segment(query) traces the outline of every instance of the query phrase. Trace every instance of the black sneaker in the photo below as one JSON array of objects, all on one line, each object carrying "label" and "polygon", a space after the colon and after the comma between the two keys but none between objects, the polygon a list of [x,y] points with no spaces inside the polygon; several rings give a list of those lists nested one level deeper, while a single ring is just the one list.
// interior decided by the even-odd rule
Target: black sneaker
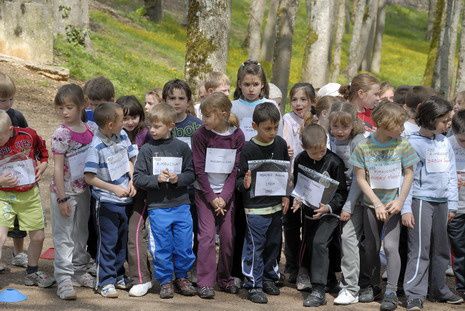
[{"label": "black sneaker", "polygon": [[273,281],[264,281],[263,284],[263,290],[266,294],[273,295],[278,295],[280,294],[280,290],[275,284]]},{"label": "black sneaker", "polygon": [[446,298],[429,298],[432,302],[436,302],[452,304],[460,304],[464,301],[462,297],[458,296],[459,295],[452,294],[452,295]]},{"label": "black sneaker", "polygon": [[199,287],[197,290],[198,294],[199,297],[203,299],[213,299],[215,295],[214,289],[212,287],[204,286],[203,287]]},{"label": "black sneaker", "polygon": [[253,288],[248,290],[248,299],[252,302],[260,304],[266,304],[268,301],[266,294],[263,292],[261,288]]},{"label": "black sneaker", "polygon": [[174,283],[170,282],[169,283],[161,285],[160,293],[159,295],[161,299],[170,299],[174,297],[174,289],[173,284]]},{"label": "black sneaker", "polygon": [[398,304],[398,300],[397,296],[395,292],[387,292],[389,293],[385,293],[383,300],[380,306],[380,310],[383,311],[391,311],[396,309]]},{"label": "black sneaker", "polygon": [[361,288],[359,292],[359,302],[366,303],[372,302],[374,301],[374,297],[373,288],[370,286],[369,286],[365,288]]},{"label": "black sneaker", "polygon": [[416,298],[412,299],[408,299],[407,302],[406,310],[409,311],[418,310],[422,310],[423,308],[423,301],[419,298]]},{"label": "black sneaker", "polygon": [[303,306],[306,307],[318,307],[326,304],[325,294],[324,291],[322,291],[314,289],[306,298],[303,303]]},{"label": "black sneaker", "polygon": [[298,275],[297,271],[295,272],[290,272],[288,277],[287,279],[290,284],[295,284],[297,279],[297,275]]},{"label": "black sneaker", "polygon": [[225,287],[220,287],[220,290],[227,293],[232,294],[237,294],[239,292],[239,288],[234,284],[230,284]]}]

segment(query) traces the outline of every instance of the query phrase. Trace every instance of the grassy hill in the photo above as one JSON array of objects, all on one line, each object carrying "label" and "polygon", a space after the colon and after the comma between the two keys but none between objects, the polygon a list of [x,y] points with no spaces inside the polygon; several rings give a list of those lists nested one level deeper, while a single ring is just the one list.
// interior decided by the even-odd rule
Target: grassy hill
[{"label": "grassy hill", "polygon": [[[145,92],[154,87],[161,87],[167,80],[183,77],[186,32],[186,28],[180,24],[179,17],[166,12],[163,21],[159,24],[152,23],[142,16],[142,1],[116,0],[99,0],[110,5],[115,12],[109,12],[98,5],[90,8],[91,30],[90,35],[94,51],[88,52],[83,48],[67,42],[63,37],[56,40],[56,53],[58,61],[61,65],[69,68],[73,77],[84,81],[96,75],[105,75],[114,82],[117,92],[117,96],[131,94],[141,98]],[[397,6],[389,6],[387,10],[386,25],[383,43],[381,72],[379,76],[380,80],[387,80],[395,85],[406,84],[420,84],[426,63],[429,44],[424,38],[427,22],[426,12],[421,12]],[[240,46],[246,36],[250,0],[233,1],[230,41],[229,59],[226,71],[234,86],[238,67],[247,57],[247,52]],[[305,2],[301,1],[296,22],[291,69],[290,84],[298,82],[301,71],[304,48],[303,44],[307,29],[306,22]],[[343,70],[348,62],[348,50],[351,34],[345,34],[344,39],[342,65]],[[346,82],[342,74],[338,82]]]}]

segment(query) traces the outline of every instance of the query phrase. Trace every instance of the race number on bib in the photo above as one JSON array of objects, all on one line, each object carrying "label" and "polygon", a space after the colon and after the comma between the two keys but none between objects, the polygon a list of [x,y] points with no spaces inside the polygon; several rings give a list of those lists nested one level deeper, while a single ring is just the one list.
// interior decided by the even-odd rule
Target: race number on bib
[{"label": "race number on bib", "polygon": [[153,157],[153,175],[160,175],[163,170],[167,169],[170,173],[181,174],[182,170],[182,157]]},{"label": "race number on bib", "polygon": [[129,158],[126,149],[121,149],[115,154],[110,156],[106,158],[107,165],[111,180],[115,181],[121,177],[122,176],[129,172]]},{"label": "race number on bib", "polygon": [[288,172],[274,172],[271,171],[267,172],[256,172],[255,191],[255,196],[286,196],[286,191],[288,179]]},{"label": "race number on bib", "polygon": [[448,150],[445,148],[441,148],[437,149],[428,149],[426,152],[426,169],[428,173],[440,173],[448,171],[450,163]]},{"label": "race number on bib", "polygon": [[315,208],[319,208],[323,195],[325,188],[325,186],[313,180],[301,173],[298,173],[297,183],[293,191],[293,196],[301,198],[305,204],[311,207]]},{"label": "race number on bib", "polygon": [[402,175],[401,162],[396,162],[398,163],[393,163],[385,165],[374,167],[369,169],[370,186],[374,189],[395,189],[400,187],[402,182]]},{"label": "race number on bib", "polygon": [[0,166],[0,172],[3,174],[10,174],[15,177],[16,177],[17,181],[17,186],[29,185],[35,183],[35,171],[32,158],[25,160],[6,163]]},{"label": "race number on bib", "polygon": [[236,155],[236,149],[208,148],[207,149],[206,155],[205,172],[208,173],[220,173],[227,174],[231,173],[234,167]]}]

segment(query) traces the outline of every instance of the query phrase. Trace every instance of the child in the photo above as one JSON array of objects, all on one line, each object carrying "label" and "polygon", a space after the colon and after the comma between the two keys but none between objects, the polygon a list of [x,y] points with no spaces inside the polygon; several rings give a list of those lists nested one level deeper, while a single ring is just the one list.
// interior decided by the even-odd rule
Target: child
[{"label": "child", "polygon": [[110,80],[103,76],[99,76],[87,81],[83,88],[84,94],[87,101],[86,113],[87,121],[93,122],[93,112],[96,107],[101,103],[106,102],[113,102],[115,97],[115,90],[113,84]]},{"label": "child", "polygon": [[368,74],[359,74],[353,78],[350,85],[341,86],[339,93],[356,107],[358,108],[357,117],[364,122],[366,132],[371,132],[375,131],[376,127],[371,115],[372,111],[379,101],[379,95],[380,85],[378,79]]},{"label": "child", "polygon": [[[0,110],[6,111],[11,120],[12,126],[23,128],[29,127],[26,120],[22,113],[12,108],[16,89],[14,82],[7,74],[0,73]],[[24,251],[24,239],[27,235],[26,231],[19,230],[19,224],[16,216],[14,223],[14,228],[8,231],[8,237],[13,238],[14,249],[13,250],[13,257],[11,263],[13,265],[26,268],[28,261],[27,255]]]},{"label": "child", "polygon": [[453,101],[453,105],[454,103],[453,109],[455,113],[459,111],[460,110],[465,108],[465,91],[462,91],[458,92],[454,100]]},{"label": "child", "polygon": [[138,151],[131,143],[123,129],[123,110],[118,104],[107,102],[98,105],[94,111],[94,119],[99,128],[93,138],[86,159],[84,171],[85,175],[85,181],[92,186],[92,195],[96,200],[99,241],[97,260],[98,269],[96,289],[103,297],[118,298],[118,293],[115,288],[115,283],[118,288],[125,289],[127,285],[124,275],[124,264],[126,257],[127,231],[128,230],[126,208],[132,204],[132,198],[137,194],[132,182],[133,164]]},{"label": "child", "polygon": [[230,81],[228,77],[223,73],[217,71],[213,71],[208,75],[206,80],[205,81],[204,86],[206,91],[206,95],[209,95],[215,92],[220,92],[229,97],[230,93]]},{"label": "child", "polygon": [[[173,284],[173,273],[175,276],[174,283],[177,289],[182,295],[189,296],[195,295],[195,289],[187,278],[187,272],[191,269],[195,259],[192,249],[192,219],[189,205],[190,201],[187,189],[195,180],[191,151],[187,145],[171,135],[177,115],[176,111],[168,105],[160,104],[153,108],[148,117],[151,138],[142,148],[135,165],[134,180],[135,185],[147,192],[147,202],[152,234],[155,241],[155,247],[153,263],[154,267],[154,275],[161,286],[160,295],[162,299],[173,298],[174,293]],[[163,158],[167,161],[178,160],[178,166],[162,166]]]},{"label": "child", "polygon": [[393,102],[394,94],[394,88],[389,82],[385,81],[380,84],[379,98],[380,100],[385,99],[390,102]]},{"label": "child", "polygon": [[76,293],[73,287],[73,281],[84,287],[94,287],[94,278],[86,271],[90,258],[86,250],[86,245],[88,237],[88,228],[90,197],[89,189],[84,180],[84,162],[88,149],[93,137],[93,133],[88,125],[81,121],[81,117],[85,104],[82,88],[75,84],[68,84],[61,87],[56,94],[54,102],[58,113],[64,122],[53,132],[51,145],[54,159],[54,171],[51,186],[51,208],[53,220],[53,237],[55,250],[54,273],[58,285],[57,294],[62,300],[76,300]]},{"label": "child", "polygon": [[[337,217],[333,217],[339,214],[347,197],[347,186],[345,180],[344,169],[344,165],[341,159],[331,151],[326,148],[327,144],[327,137],[326,132],[321,126],[314,124],[304,128],[302,132],[302,146],[305,151],[301,152],[296,158],[294,162],[294,185],[297,184],[298,174],[303,171],[300,166],[302,166],[323,174],[339,182],[337,189],[334,195],[327,204],[320,203],[314,210],[308,206],[304,206],[304,240],[302,248],[302,252],[307,252],[301,256],[310,260],[310,276],[312,287],[311,294],[305,298],[303,305],[307,307],[317,307],[326,304],[325,293],[325,289],[327,282],[330,261],[328,249],[334,231],[337,227],[339,222]],[[302,204],[301,199],[295,199],[292,208],[294,212],[300,208]],[[309,263],[301,263],[306,265]]]},{"label": "child", "polygon": [[[293,155],[296,155],[303,151],[301,144],[300,134],[304,125],[304,118],[306,114],[310,113],[311,109],[315,102],[315,91],[312,85],[308,83],[297,83],[291,88],[289,96],[290,96],[292,111],[283,116],[283,137],[288,145],[289,145]],[[298,257],[301,241],[301,235],[300,231],[302,226],[301,213],[285,213],[283,219],[285,243],[285,249],[286,263],[285,272],[289,273],[289,283],[297,283],[297,290],[303,290],[311,286],[306,270],[299,273]]]},{"label": "child", "polygon": [[[386,102],[378,106],[373,112],[373,119],[377,128],[376,132],[371,134],[367,139],[359,143],[350,158],[350,162],[354,167],[355,178],[363,194],[362,204],[364,211],[363,227],[365,239],[364,245],[367,269],[373,273],[379,273],[377,269],[379,265],[379,253],[381,242],[381,236],[383,236],[384,248],[387,258],[387,284],[380,310],[392,310],[396,309],[398,302],[396,291],[400,270],[399,242],[400,230],[400,211],[407,197],[413,178],[413,167],[418,161],[418,156],[406,140],[400,137],[403,129],[403,125],[407,117],[405,110],[395,103]],[[378,285],[371,283],[371,290]],[[379,278],[372,276],[375,281]]]},{"label": "child", "polygon": [[[230,126],[228,122],[231,109],[231,102],[223,93],[213,93],[205,98],[201,105],[201,109],[203,116],[204,125],[197,130],[193,137],[193,160],[197,181],[195,185],[195,203],[197,210],[199,225],[198,241],[197,276],[198,293],[201,298],[213,298],[215,294],[213,288],[216,279],[221,290],[231,293],[237,293],[238,289],[231,275],[232,261],[234,240],[233,235],[234,192],[240,153],[244,142],[244,135],[240,129]],[[218,266],[215,270],[216,262],[215,237],[217,223],[219,227],[220,244]]]},{"label": "child", "polygon": [[[286,214],[289,204],[289,198],[285,196],[267,196],[261,195],[253,197],[250,190],[251,184],[257,181],[254,175],[253,179],[248,162],[254,160],[265,160],[270,159],[274,160],[289,161],[289,157],[287,149],[287,143],[280,137],[276,135],[280,118],[280,112],[272,102],[266,102],[256,106],[253,115],[253,128],[257,131],[257,135],[244,145],[240,159],[240,167],[236,184],[238,190],[242,193],[247,223],[247,232],[242,253],[242,270],[246,279],[244,286],[248,291],[248,299],[255,303],[267,303],[267,294],[278,296],[280,292],[275,283],[280,278],[277,259],[280,252],[282,231],[282,214]],[[257,182],[255,190],[259,187]]]},{"label": "child", "polygon": [[[134,199],[133,208],[127,211],[129,221],[128,224],[128,260],[129,276],[133,281],[133,285],[128,294],[133,297],[139,297],[145,295],[152,286],[150,269],[148,267],[147,245],[144,232],[147,215],[145,200],[146,195],[145,191],[138,191]],[[148,133],[148,128],[146,127],[144,110],[135,96],[123,96],[116,101],[123,109],[124,116],[123,121],[123,128],[126,132],[132,144],[139,150],[146,140]]]},{"label": "child", "polygon": [[395,89],[393,98],[393,102],[398,104],[403,107],[405,103],[405,97],[407,93],[412,87],[413,86],[407,85],[402,85],[400,86],[399,86]]},{"label": "child", "polygon": [[414,133],[418,132],[420,128],[415,122],[416,112],[418,105],[426,100],[426,99],[434,94],[434,92],[431,88],[422,86],[413,86],[407,91],[405,95],[403,107],[407,112],[408,116],[408,120],[404,124],[404,131],[402,135],[403,137],[407,137]]},{"label": "child", "polygon": [[318,124],[324,128],[328,133],[329,131],[329,114],[331,110],[332,105],[336,103],[346,102],[345,101],[342,97],[338,96],[324,96],[317,99],[315,107],[315,113],[317,121],[317,125]]},{"label": "child", "polygon": [[[44,212],[42,206],[37,181],[42,177],[48,158],[45,142],[33,129],[12,127],[11,120],[5,111],[0,110],[0,159],[2,164],[0,168],[0,257],[3,246],[7,237],[8,229],[13,227],[15,217],[17,215],[20,229],[29,232],[30,242],[28,250],[28,262],[24,284],[29,286],[36,285],[40,287],[50,287],[54,282],[53,278],[48,277],[46,273],[38,270],[38,263],[44,240]],[[0,271],[4,272],[5,266],[0,263]],[[40,165],[36,163],[36,159],[42,163]]]},{"label": "child", "polygon": [[147,93],[146,95],[145,93],[145,104],[144,108],[146,113],[149,113],[153,107],[161,103],[162,103],[162,89],[160,88],[155,88]]},{"label": "child", "polygon": [[457,175],[454,151],[451,146],[448,139],[441,134],[447,131],[450,125],[452,106],[448,101],[436,96],[432,96],[418,106],[417,111],[416,121],[420,128],[419,132],[409,136],[409,141],[420,158],[420,162],[415,169],[414,181],[409,199],[405,204],[402,219],[403,224],[408,227],[408,258],[404,280],[404,289],[407,300],[407,310],[422,310],[424,300],[428,293],[429,299],[454,304],[459,304],[464,300],[452,292],[447,286],[445,274],[449,261],[450,252],[447,231],[447,222],[454,218],[457,211],[458,192],[457,187]]},{"label": "child", "polygon": [[449,141],[454,152],[455,156],[458,181],[458,208],[455,217],[448,223],[448,231],[452,252],[455,256],[453,264],[453,269],[456,281],[456,290],[461,296],[465,298],[465,215],[465,146],[465,110],[460,110],[454,114],[452,121],[452,129],[455,136],[449,137]]}]

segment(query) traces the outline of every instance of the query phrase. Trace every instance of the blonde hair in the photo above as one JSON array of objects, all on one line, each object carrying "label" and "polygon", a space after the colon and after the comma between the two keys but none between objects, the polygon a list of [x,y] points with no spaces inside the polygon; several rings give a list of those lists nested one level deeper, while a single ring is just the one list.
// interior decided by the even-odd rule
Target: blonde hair
[{"label": "blonde hair", "polygon": [[169,125],[175,123],[177,114],[174,108],[166,103],[162,103],[158,105],[155,105],[147,115],[146,120],[151,123],[160,122],[166,125]]},{"label": "blonde hair", "polygon": [[12,126],[12,123],[10,118],[8,114],[4,110],[0,110],[0,131],[2,131],[6,129],[8,127]]},{"label": "blonde hair", "polygon": [[312,125],[305,126],[302,131],[301,136],[302,145],[303,149],[308,149],[318,147],[325,147],[327,143],[327,135],[325,129],[321,126],[317,124],[310,124]]},{"label": "blonde hair", "polygon": [[329,112],[331,109],[332,105],[336,104],[337,103],[345,102],[345,101],[342,97],[336,96],[331,96],[327,95],[322,97],[317,100],[315,107],[315,112],[318,118],[319,117],[320,117],[323,111],[325,110]]},{"label": "blonde hair", "polygon": [[162,103],[162,91],[164,91],[160,88],[155,88],[145,94],[145,96],[152,96],[158,103],[158,104]]},{"label": "blonde hair", "polygon": [[204,84],[205,89],[208,91],[208,89],[215,89],[225,84],[230,86],[230,81],[226,74],[216,71],[212,71],[206,78]]},{"label": "blonde hair", "polygon": [[380,84],[379,80],[375,77],[371,75],[367,74],[359,74],[353,78],[350,85],[345,85],[340,87],[339,92],[344,98],[350,101],[358,97],[358,91],[361,90],[365,92],[369,91],[373,85],[378,85]]},{"label": "blonde hair", "polygon": [[16,92],[16,88],[14,83],[12,79],[7,75],[0,72],[0,98],[5,99],[9,99],[13,97],[14,96]]},{"label": "blonde hair", "polygon": [[207,113],[206,112],[214,110],[222,112],[227,112],[228,114],[231,112],[232,104],[228,97],[222,93],[220,92],[215,92],[205,97],[200,106],[200,109],[202,113],[203,114]]},{"label": "blonde hair", "polygon": [[372,115],[373,120],[378,128],[383,128],[388,130],[392,130],[399,126],[403,125],[408,118],[407,112],[402,107],[395,103],[386,101],[381,103],[373,110]]},{"label": "blonde hair", "polygon": [[338,102],[333,104],[329,116],[329,125],[338,123],[345,127],[349,127],[352,126],[352,130],[350,136],[352,138],[359,134],[364,133],[364,128],[362,123],[356,116],[356,110],[354,106],[348,102],[344,101],[345,102]]}]

